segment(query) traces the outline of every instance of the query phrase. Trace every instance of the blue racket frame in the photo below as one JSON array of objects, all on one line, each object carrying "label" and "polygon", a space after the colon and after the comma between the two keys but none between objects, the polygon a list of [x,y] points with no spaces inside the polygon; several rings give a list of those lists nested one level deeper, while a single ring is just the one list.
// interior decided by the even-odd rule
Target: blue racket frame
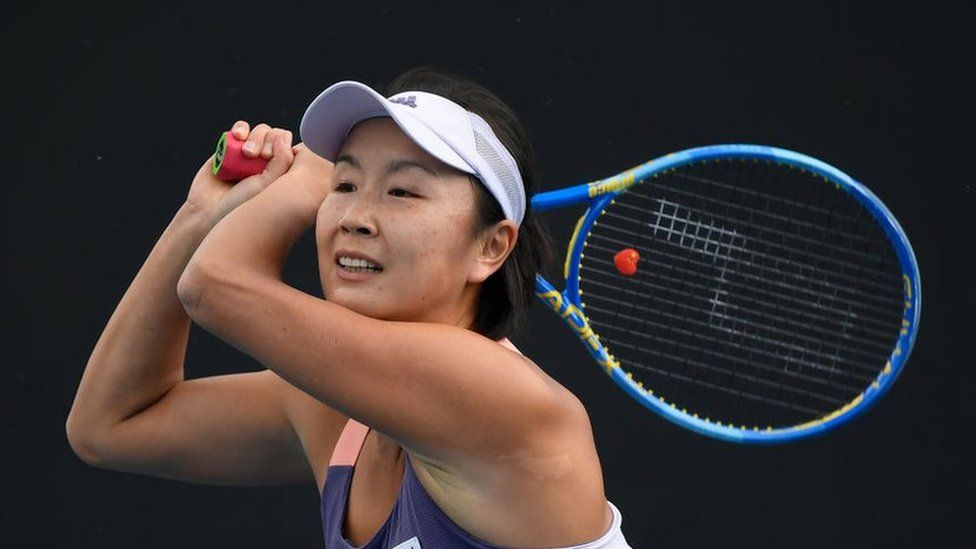
[{"label": "blue racket frame", "polygon": [[[532,209],[539,211],[586,203],[588,208],[578,221],[570,242],[564,270],[566,287],[561,293],[541,275],[536,276],[536,294],[570,326],[596,361],[625,392],[652,411],[681,426],[702,434],[727,441],[755,444],[783,443],[824,433],[852,420],[870,408],[889,389],[907,361],[918,330],[921,304],[921,292],[919,270],[910,242],[894,216],[870,190],[837,168],[804,154],[776,147],[746,144],[724,144],[699,147],[668,154],[606,179],[538,194],[531,199]],[[579,266],[586,237],[606,206],[621,193],[634,184],[671,169],[695,162],[731,158],[761,160],[790,165],[813,173],[859,200],[876,219],[890,239],[902,268],[904,284],[904,306],[901,332],[887,362],[873,382],[860,394],[844,406],[825,416],[799,425],[780,428],[747,427],[724,424],[687,412],[634,381],[602,344],[588,322],[581,299]]]}]

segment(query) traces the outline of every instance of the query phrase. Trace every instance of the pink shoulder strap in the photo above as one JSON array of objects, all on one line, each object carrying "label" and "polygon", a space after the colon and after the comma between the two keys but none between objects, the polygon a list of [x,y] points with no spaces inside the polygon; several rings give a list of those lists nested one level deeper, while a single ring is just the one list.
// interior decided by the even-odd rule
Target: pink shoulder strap
[{"label": "pink shoulder strap", "polygon": [[349,465],[354,466],[369,430],[368,427],[352,419],[349,419],[338,439],[336,446],[332,454],[329,465]]}]

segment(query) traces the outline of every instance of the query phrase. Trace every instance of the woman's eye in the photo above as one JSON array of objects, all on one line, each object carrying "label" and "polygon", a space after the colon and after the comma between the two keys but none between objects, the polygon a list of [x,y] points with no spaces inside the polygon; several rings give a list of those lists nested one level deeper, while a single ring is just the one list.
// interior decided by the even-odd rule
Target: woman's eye
[{"label": "woman's eye", "polygon": [[417,196],[411,192],[401,188],[394,188],[390,190],[389,194],[396,197],[408,197]]},{"label": "woman's eye", "polygon": [[348,182],[341,182],[336,185],[334,190],[338,192],[352,192],[357,189],[354,185]]}]

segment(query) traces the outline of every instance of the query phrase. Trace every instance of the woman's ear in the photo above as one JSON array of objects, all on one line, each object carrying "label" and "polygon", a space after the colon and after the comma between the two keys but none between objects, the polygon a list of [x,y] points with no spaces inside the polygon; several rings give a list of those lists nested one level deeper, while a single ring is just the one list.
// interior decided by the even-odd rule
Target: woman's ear
[{"label": "woman's ear", "polygon": [[483,235],[478,240],[478,253],[475,265],[468,277],[469,282],[476,283],[482,283],[496,271],[500,268],[514,248],[518,237],[518,229],[512,221],[506,219],[497,223],[492,227],[484,231]]}]

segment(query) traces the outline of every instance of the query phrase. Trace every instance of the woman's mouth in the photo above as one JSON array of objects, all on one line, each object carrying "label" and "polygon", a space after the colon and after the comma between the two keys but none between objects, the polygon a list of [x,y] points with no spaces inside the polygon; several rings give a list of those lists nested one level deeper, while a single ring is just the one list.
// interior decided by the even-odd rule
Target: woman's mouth
[{"label": "woman's mouth", "polygon": [[339,266],[340,270],[349,273],[379,273],[383,271],[382,266],[370,260],[360,257],[355,257],[344,255],[340,255],[336,260],[336,264]]}]

